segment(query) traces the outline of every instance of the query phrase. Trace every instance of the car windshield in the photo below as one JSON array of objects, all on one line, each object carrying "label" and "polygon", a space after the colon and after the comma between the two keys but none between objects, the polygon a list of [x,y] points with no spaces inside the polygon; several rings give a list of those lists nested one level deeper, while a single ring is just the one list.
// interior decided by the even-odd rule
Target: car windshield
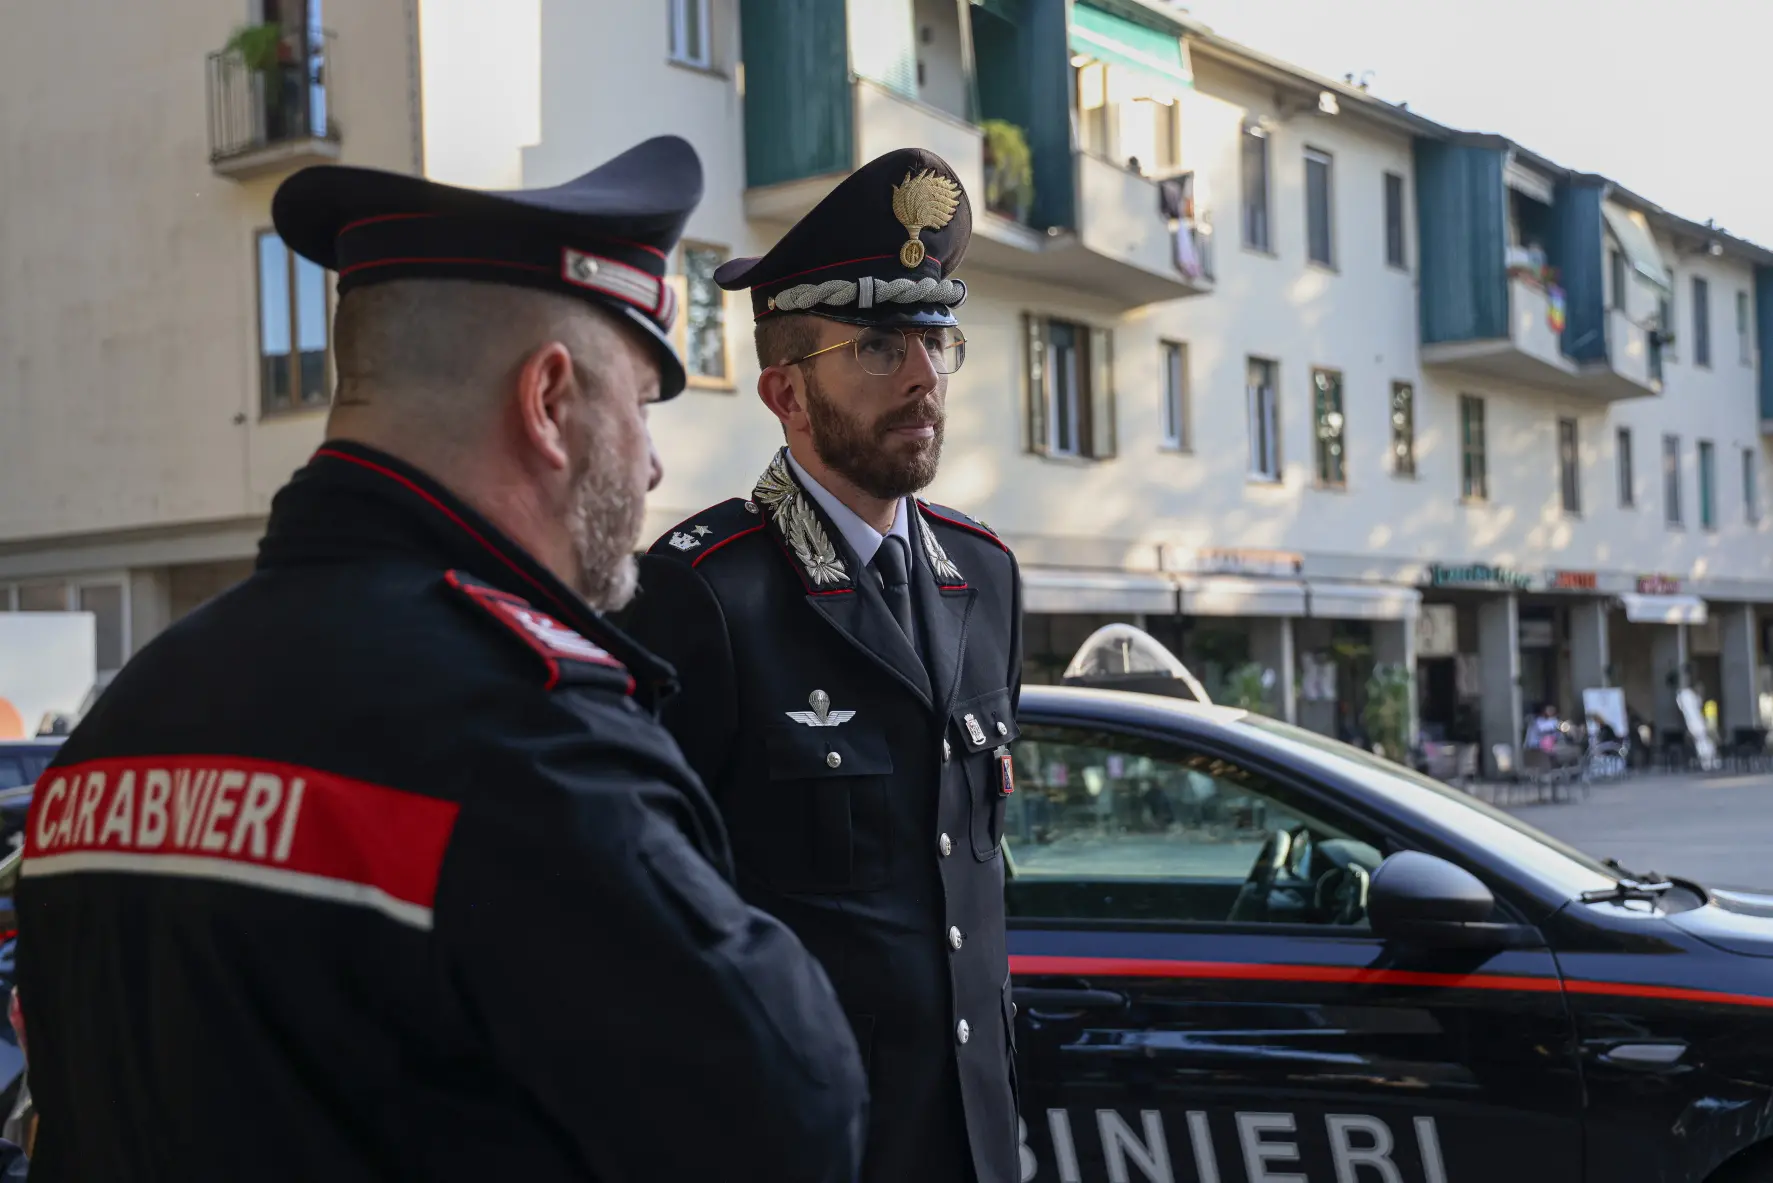
[{"label": "car windshield", "polygon": [[1609,888],[1623,876],[1621,871],[1447,784],[1334,739],[1253,713],[1242,716],[1237,722],[1260,731],[1304,762],[1362,780],[1363,784],[1389,791],[1399,804],[1433,820],[1467,840],[1544,879],[1573,898],[1583,891]]}]

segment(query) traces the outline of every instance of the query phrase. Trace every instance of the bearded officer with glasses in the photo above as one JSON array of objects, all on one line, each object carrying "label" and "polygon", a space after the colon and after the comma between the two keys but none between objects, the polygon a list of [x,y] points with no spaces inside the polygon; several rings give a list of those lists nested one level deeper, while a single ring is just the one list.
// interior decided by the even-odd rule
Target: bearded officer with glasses
[{"label": "bearded officer with glasses", "polygon": [[949,377],[961,368],[967,344],[954,315],[967,290],[954,275],[970,239],[971,207],[950,166],[929,151],[897,150],[855,171],[762,257],[731,260],[715,274],[722,288],[752,290],[761,402],[780,420],[786,441],[748,493],[691,516],[662,536],[642,562],[640,594],[623,621],[640,640],[675,664],[683,687],[664,719],[719,804],[731,834],[742,893],[790,926],[822,962],[842,1001],[868,1071],[872,1115],[862,1178],[870,1183],[1016,1183],[1020,1179],[1009,979],[1004,933],[1002,827],[1021,678],[1020,578],[1014,556],[985,525],[916,497],[938,474]]}]

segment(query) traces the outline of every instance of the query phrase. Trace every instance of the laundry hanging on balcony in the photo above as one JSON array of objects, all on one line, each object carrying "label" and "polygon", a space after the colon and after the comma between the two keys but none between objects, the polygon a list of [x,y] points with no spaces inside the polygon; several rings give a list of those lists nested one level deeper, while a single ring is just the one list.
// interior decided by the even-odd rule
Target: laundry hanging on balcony
[{"label": "laundry hanging on balcony", "polygon": [[1192,75],[1181,37],[1138,23],[1083,2],[1073,4],[1069,43],[1073,52],[1105,63],[1124,73],[1134,92],[1124,97],[1169,98],[1193,87]]}]

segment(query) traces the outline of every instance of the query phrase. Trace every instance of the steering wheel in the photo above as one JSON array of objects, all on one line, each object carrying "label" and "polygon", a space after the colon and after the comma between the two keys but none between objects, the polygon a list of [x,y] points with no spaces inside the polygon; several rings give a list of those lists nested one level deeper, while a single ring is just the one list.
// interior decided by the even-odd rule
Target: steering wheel
[{"label": "steering wheel", "polygon": [[1228,917],[1228,921],[1257,921],[1265,918],[1268,910],[1268,899],[1281,872],[1287,865],[1293,842],[1293,834],[1282,829],[1270,833],[1259,851],[1245,884],[1241,887]]},{"label": "steering wheel", "polygon": [[1313,912],[1327,923],[1346,926],[1358,925],[1365,918],[1370,878],[1368,871],[1357,863],[1344,866],[1333,866],[1317,882],[1314,889]]}]

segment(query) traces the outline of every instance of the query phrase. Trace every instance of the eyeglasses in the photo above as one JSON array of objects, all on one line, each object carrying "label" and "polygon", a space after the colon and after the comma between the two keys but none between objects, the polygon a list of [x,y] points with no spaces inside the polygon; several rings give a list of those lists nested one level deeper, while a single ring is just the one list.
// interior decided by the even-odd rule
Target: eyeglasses
[{"label": "eyeglasses", "polygon": [[852,346],[858,364],[865,373],[874,376],[890,376],[899,370],[908,354],[910,337],[917,335],[936,372],[945,375],[956,373],[964,363],[966,340],[958,328],[951,326],[925,327],[869,327],[854,337],[780,364],[795,365],[836,350]]}]

